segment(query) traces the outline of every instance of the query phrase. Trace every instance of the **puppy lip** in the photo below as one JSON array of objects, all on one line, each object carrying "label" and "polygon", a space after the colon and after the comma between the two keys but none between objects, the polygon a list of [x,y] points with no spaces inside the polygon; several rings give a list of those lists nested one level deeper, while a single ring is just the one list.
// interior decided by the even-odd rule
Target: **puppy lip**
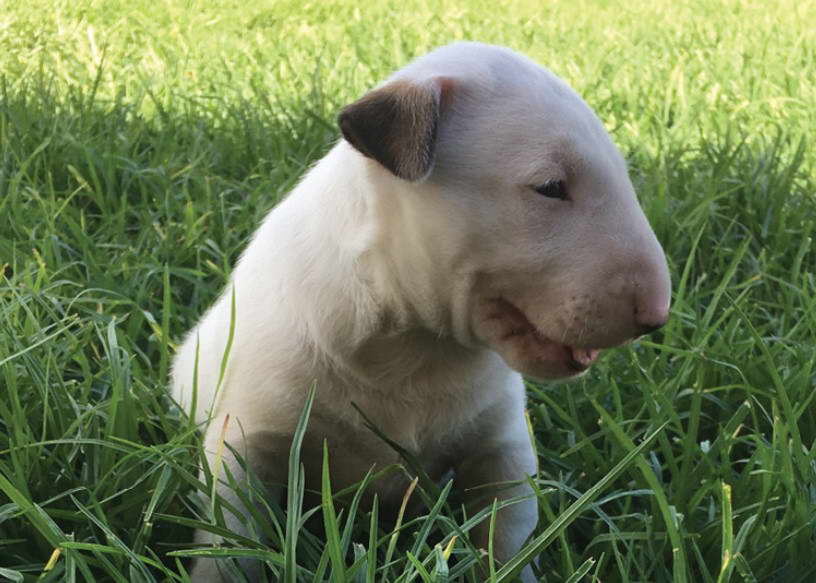
[{"label": "puppy lip", "polygon": [[564,355],[564,361],[568,368],[579,373],[588,369],[599,356],[601,349],[592,347],[581,347],[569,345],[553,340],[547,336],[527,318],[526,314],[513,303],[502,296],[493,300],[512,313],[523,322],[523,325],[514,327],[502,336],[502,340],[508,340],[514,337],[529,335],[538,343],[544,346],[549,345],[561,348]]}]

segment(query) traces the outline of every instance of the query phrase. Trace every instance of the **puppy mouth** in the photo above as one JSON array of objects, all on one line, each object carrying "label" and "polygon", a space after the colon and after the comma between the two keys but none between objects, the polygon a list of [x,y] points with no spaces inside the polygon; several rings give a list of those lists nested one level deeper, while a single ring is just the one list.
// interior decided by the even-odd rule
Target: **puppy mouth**
[{"label": "puppy mouth", "polygon": [[601,351],[597,348],[570,345],[556,341],[548,337],[532,323],[522,311],[509,301],[503,298],[493,299],[494,305],[499,308],[499,314],[495,316],[506,320],[510,326],[501,336],[501,341],[513,341],[522,343],[528,348],[526,352],[535,354],[539,360],[562,363],[569,372],[580,373],[588,369],[597,359]]},{"label": "puppy mouth", "polygon": [[571,369],[577,372],[582,372],[588,369],[595,361],[600,353],[600,349],[576,347],[556,342],[548,338],[530,324],[530,328],[524,331],[515,329],[506,335],[502,340],[507,340],[514,337],[529,336],[539,348],[539,353],[548,356],[545,360],[563,361]]},{"label": "puppy mouth", "polygon": [[567,347],[571,352],[571,357],[568,361],[568,365],[578,371],[587,370],[597,358],[600,353],[600,349],[591,349],[583,348]]}]

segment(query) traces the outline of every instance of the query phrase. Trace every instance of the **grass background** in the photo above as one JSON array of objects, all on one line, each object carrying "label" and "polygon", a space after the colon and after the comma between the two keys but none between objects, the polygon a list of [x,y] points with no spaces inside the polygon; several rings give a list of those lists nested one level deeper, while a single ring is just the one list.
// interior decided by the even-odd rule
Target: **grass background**
[{"label": "grass background", "polygon": [[[600,115],[630,163],[632,179],[672,266],[674,293],[673,319],[659,336],[610,353],[577,385],[529,386],[529,409],[539,455],[540,544],[538,569],[544,581],[812,582],[816,539],[816,280],[811,242],[816,216],[816,177],[810,140],[816,123],[816,7],[812,1],[603,1],[503,2],[197,1],[8,0],[0,3],[0,394],[0,577],[15,581],[183,581],[193,525],[220,521],[196,500],[197,437],[168,405],[166,375],[176,341],[213,299],[258,220],[336,139],[335,111],[414,56],[457,38],[506,44],[537,59],[572,84]],[[459,535],[451,547],[455,560],[441,552],[464,520],[447,506],[402,527],[398,539],[363,511],[338,510],[336,527],[321,539],[267,516],[272,546],[237,540],[282,572],[280,552],[298,561],[300,580],[413,581],[510,581],[509,573],[487,574],[472,564],[475,555]],[[609,472],[643,437],[666,422],[661,434],[618,476]],[[577,518],[565,510],[605,477],[614,479]]]}]

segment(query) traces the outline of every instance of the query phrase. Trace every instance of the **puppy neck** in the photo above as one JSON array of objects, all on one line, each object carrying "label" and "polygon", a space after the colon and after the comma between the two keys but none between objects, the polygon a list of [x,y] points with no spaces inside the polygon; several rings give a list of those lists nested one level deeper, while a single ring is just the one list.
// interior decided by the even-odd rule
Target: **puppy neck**
[{"label": "puppy neck", "polygon": [[451,275],[446,268],[445,250],[439,248],[441,241],[426,240],[428,223],[442,220],[434,208],[433,190],[397,179],[375,162],[363,157],[342,140],[304,179],[302,183],[276,211],[276,231],[297,225],[297,234],[284,239],[292,241],[285,260],[299,275],[291,280],[287,296],[299,305],[308,337],[314,342],[316,351],[330,357],[332,363],[367,377],[373,382],[381,382],[388,369],[406,375],[419,366],[430,366],[430,360],[469,356],[475,349],[464,346],[454,338],[454,308],[452,300]]}]

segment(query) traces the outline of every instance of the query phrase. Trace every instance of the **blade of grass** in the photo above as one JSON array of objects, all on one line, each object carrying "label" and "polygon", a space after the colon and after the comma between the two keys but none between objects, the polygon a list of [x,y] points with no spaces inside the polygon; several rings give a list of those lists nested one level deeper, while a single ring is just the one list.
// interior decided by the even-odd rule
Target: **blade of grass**
[{"label": "blade of grass", "polygon": [[644,450],[648,448],[668,423],[666,422],[649,435],[637,446],[632,446],[626,456],[608,472],[605,476],[589,489],[540,534],[535,537],[528,543],[512,558],[506,562],[496,574],[495,581],[499,583],[509,582],[520,573],[523,568],[528,564],[559,535],[561,531],[574,521],[578,516],[603,490],[632,464]]},{"label": "blade of grass", "polygon": [[306,398],[303,409],[294,432],[289,454],[289,459],[287,493],[287,507],[286,526],[284,546],[284,583],[296,583],[297,563],[296,564],[298,532],[300,525],[305,482],[305,470],[300,462],[300,454],[310,415],[316,391],[316,386],[312,385]]},{"label": "blade of grass", "polygon": [[329,465],[329,458],[328,443],[324,439],[323,448],[322,487],[321,491],[325,533],[327,539],[326,544],[328,549],[332,567],[331,574],[331,582],[346,582],[345,565],[341,548],[341,536],[332,498]]}]

